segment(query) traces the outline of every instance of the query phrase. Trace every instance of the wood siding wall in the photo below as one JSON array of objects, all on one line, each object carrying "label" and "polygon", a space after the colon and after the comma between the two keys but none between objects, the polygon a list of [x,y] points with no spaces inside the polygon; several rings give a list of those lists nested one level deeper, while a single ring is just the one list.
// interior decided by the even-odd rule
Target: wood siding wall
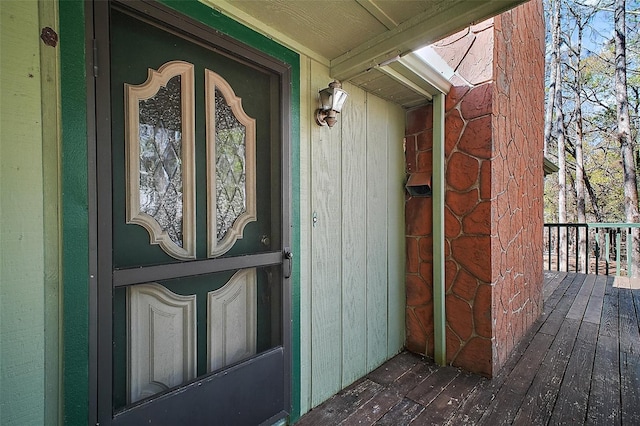
[{"label": "wood siding wall", "polygon": [[301,163],[300,167],[301,239],[301,413],[307,411],[375,368],[402,349],[405,337],[404,310],[405,295],[404,286],[405,253],[404,242],[404,156],[403,152],[404,112],[401,108],[349,84],[343,86],[349,97],[336,125],[332,129],[317,126],[312,119],[317,103],[317,93],[331,81],[327,67],[301,56]]},{"label": "wood siding wall", "polygon": [[58,423],[59,330],[58,236],[58,78],[57,50],[42,43],[38,36],[42,27],[49,26],[57,30],[57,3],[52,1],[0,1],[0,109],[2,113],[0,120],[0,403],[0,425],[35,424],[46,425]]}]

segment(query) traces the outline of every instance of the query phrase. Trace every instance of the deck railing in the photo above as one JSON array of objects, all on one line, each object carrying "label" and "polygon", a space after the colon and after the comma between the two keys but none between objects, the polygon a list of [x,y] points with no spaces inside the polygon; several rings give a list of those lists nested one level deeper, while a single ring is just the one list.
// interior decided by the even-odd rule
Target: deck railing
[{"label": "deck railing", "polygon": [[632,223],[575,223],[569,224],[548,223],[544,225],[544,257],[545,267],[549,270],[559,270],[580,272],[599,275],[604,274],[609,275],[614,273],[618,276],[630,276],[632,271],[632,259],[633,247],[631,235],[631,228],[640,228],[640,224]]}]

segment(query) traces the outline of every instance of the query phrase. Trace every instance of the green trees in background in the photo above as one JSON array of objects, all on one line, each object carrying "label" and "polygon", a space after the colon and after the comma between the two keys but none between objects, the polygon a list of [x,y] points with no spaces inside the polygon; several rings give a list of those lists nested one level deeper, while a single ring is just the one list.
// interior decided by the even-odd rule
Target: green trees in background
[{"label": "green trees in background", "polygon": [[[640,159],[637,140],[640,121],[640,49],[639,0],[545,0],[547,19],[547,96],[544,154],[557,163],[560,171],[545,180],[545,222],[572,223],[599,222],[640,223],[638,208],[638,183],[637,176]],[[640,271],[640,229],[635,228],[630,231],[634,249],[632,256],[634,275]],[[581,236],[577,246],[580,250],[579,258],[583,259],[588,249],[585,236]],[[560,247],[564,247],[567,237],[564,232],[559,232]]]},{"label": "green trees in background", "polygon": [[546,0],[545,7],[547,14],[547,128],[545,132],[545,153],[553,162],[565,168],[545,179],[545,222],[638,222],[637,174],[640,157],[637,140],[640,121],[640,0],[589,0]]}]

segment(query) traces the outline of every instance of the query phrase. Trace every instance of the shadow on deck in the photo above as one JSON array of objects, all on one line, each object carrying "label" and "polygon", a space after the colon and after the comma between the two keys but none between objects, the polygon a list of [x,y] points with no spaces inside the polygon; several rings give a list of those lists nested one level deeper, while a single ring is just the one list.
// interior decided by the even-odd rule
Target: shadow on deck
[{"label": "shadow on deck", "polygon": [[627,281],[612,277],[548,271],[545,275],[544,296],[544,313],[517,347],[500,373],[491,380],[463,372],[453,367],[438,367],[430,360],[407,352],[403,352],[301,418],[297,425],[505,425],[509,424],[526,425],[590,424],[595,425],[640,425],[640,291]]}]

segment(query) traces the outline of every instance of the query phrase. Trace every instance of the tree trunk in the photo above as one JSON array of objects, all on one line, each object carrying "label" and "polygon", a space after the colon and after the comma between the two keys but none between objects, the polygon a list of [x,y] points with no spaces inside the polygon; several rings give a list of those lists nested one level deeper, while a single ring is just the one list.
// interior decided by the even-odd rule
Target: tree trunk
[{"label": "tree trunk", "polygon": [[545,107],[545,121],[544,132],[543,153],[545,157],[548,155],[548,148],[551,142],[552,129],[553,125],[553,111],[555,103],[555,95],[557,79],[557,65],[559,62],[559,53],[557,49],[559,44],[560,36],[560,27],[559,23],[560,9],[560,0],[550,0],[553,6],[552,26],[553,30],[552,35],[552,41],[550,46],[549,63],[550,78],[549,81],[549,89]]},{"label": "tree trunk", "polygon": [[[581,16],[574,13],[577,21],[578,29],[575,51],[575,63],[574,100],[575,140],[574,144],[575,150],[576,170],[575,189],[576,193],[577,215],[577,222],[582,224],[586,222],[586,207],[585,198],[583,146],[582,95],[581,53],[583,32],[586,22],[582,20]],[[587,228],[582,229],[578,229],[580,233],[578,238],[576,238],[578,246],[578,257],[577,262],[580,272],[589,273],[586,263],[587,257]]]},{"label": "tree trunk", "polygon": [[[628,106],[626,52],[626,24],[625,20],[626,0],[615,0],[615,10],[614,14],[615,26],[615,54],[616,58],[615,79],[618,130],[617,135],[620,145],[623,170],[623,180],[625,213],[626,223],[639,223],[638,210],[638,194],[635,170],[634,148],[631,136],[630,120]],[[640,233],[637,228],[633,228],[631,233],[633,242],[632,255],[632,272],[631,276],[635,277],[639,276],[640,258]],[[626,249],[630,250],[629,241]]]},{"label": "tree trunk", "polygon": [[[558,168],[558,223],[566,223],[566,162],[565,139],[562,89],[561,81],[561,62],[558,60],[556,64],[556,79],[554,99],[556,119],[555,129],[557,144]],[[567,237],[566,228],[560,228],[558,232],[559,252],[559,262],[561,271],[567,271],[567,254],[566,247]],[[555,0],[553,21],[555,26],[554,31],[560,34],[560,0]],[[558,35],[553,48],[559,59],[560,55],[561,40]]]},{"label": "tree trunk", "polygon": [[596,217],[596,222],[600,223],[604,222],[604,219],[602,211],[597,201],[597,197],[594,189],[589,179],[588,175],[584,174],[584,183],[590,198],[595,217]]}]

